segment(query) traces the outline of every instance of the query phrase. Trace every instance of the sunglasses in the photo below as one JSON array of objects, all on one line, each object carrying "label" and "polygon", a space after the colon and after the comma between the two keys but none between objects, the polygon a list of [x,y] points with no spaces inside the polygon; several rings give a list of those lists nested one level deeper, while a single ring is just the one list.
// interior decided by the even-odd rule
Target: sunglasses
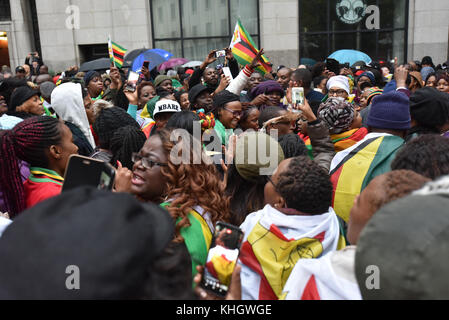
[{"label": "sunglasses", "polygon": [[165,163],[156,162],[149,159],[145,157],[143,157],[136,153],[133,153],[131,159],[133,163],[137,163],[137,162],[141,161],[142,165],[145,169],[151,169],[155,166],[163,167],[167,167],[169,165]]}]

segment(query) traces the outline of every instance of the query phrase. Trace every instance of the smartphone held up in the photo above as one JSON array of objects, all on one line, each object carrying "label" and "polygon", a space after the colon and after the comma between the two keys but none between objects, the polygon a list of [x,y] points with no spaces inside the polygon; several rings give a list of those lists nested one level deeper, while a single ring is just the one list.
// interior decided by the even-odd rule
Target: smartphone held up
[{"label": "smartphone held up", "polygon": [[131,92],[135,92],[137,87],[137,83],[140,77],[138,73],[131,71],[129,73],[127,84],[125,90]]},{"label": "smartphone held up", "polygon": [[240,247],[243,239],[243,233],[240,228],[223,222],[218,222],[216,226],[215,233],[208,255],[204,273],[202,280],[201,286],[208,291],[209,291],[220,297],[224,297],[227,295],[231,281],[232,276],[238,259]]},{"label": "smartphone held up", "polygon": [[89,186],[102,190],[112,190],[115,180],[115,169],[110,164],[106,162],[77,155],[73,155],[69,158],[69,162],[66,170],[62,192],[74,189],[78,187]]},{"label": "smartphone held up", "polygon": [[305,99],[304,88],[300,87],[296,87],[292,88],[292,101],[293,107],[292,111],[295,113],[301,113],[297,106],[306,104],[305,103]]}]

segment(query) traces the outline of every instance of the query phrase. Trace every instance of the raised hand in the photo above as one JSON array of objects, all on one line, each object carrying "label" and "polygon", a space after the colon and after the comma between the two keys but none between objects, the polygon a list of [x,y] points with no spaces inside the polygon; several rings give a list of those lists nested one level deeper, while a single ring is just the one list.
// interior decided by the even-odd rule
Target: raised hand
[{"label": "raised hand", "polygon": [[[128,100],[130,104],[134,105],[138,105],[138,94],[136,89],[134,92],[128,91],[125,89],[124,92],[124,93]],[[125,87],[126,87],[127,82],[125,82]]]},{"label": "raised hand", "polygon": [[125,169],[119,161],[117,161],[118,167],[116,171],[114,192],[118,192],[129,193],[131,189],[132,183],[132,171],[125,167]]},{"label": "raised hand", "polygon": [[408,88],[407,87],[406,82],[408,75],[408,70],[402,65],[395,69],[394,77],[396,81],[397,84],[397,88],[404,87]]},{"label": "raised hand", "polygon": [[252,69],[254,69],[260,66],[261,66],[261,59],[264,54],[264,49],[262,48],[255,57],[249,66]]},{"label": "raised hand", "polygon": [[294,107],[297,111],[298,110],[302,111],[303,115],[307,120],[309,122],[313,122],[317,120],[317,118],[313,112],[307,100],[308,99],[303,100],[305,101],[304,105],[295,104]]},{"label": "raised hand", "polygon": [[217,60],[216,55],[217,50],[212,50],[206,58],[203,63],[201,67],[201,69],[205,69],[208,66],[213,63]]},{"label": "raised hand", "polygon": [[110,70],[111,84],[110,88],[113,89],[120,89],[122,85],[122,81],[119,69],[111,64]]}]

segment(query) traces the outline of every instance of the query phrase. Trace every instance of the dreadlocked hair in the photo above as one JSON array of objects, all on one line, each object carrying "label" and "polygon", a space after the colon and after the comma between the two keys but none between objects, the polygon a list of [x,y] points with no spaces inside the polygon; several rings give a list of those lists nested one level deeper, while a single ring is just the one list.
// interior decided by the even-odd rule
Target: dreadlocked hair
[{"label": "dreadlocked hair", "polygon": [[117,130],[114,134],[110,142],[110,150],[113,155],[112,159],[110,161],[112,165],[116,166],[117,161],[120,161],[123,166],[131,170],[133,170],[132,154],[140,151],[144,145],[146,140],[146,136],[140,129],[133,126],[126,126]]},{"label": "dreadlocked hair", "polygon": [[[229,198],[223,196],[224,192],[222,182],[215,166],[210,159],[202,151],[200,141],[198,143],[201,154],[198,154],[193,146],[195,142],[193,137],[189,135],[191,141],[185,141],[186,139],[179,140],[176,144],[171,141],[170,137],[172,130],[164,129],[156,133],[160,138],[162,142],[164,150],[169,157],[168,166],[161,169],[162,174],[168,179],[166,188],[167,192],[167,199],[173,199],[170,205],[167,209],[174,220],[179,222],[176,227],[176,236],[175,241],[180,242],[184,240],[180,234],[181,229],[190,226],[188,215],[191,210],[196,206],[200,206],[205,212],[209,213],[211,221],[214,225],[219,221],[229,221]],[[181,151],[189,150],[190,161],[181,161]],[[176,156],[170,154],[175,146],[178,148],[179,152]],[[198,161],[201,160],[201,164],[190,164]],[[172,161],[181,162],[181,164],[176,164]]]},{"label": "dreadlocked hair", "polygon": [[4,193],[5,205],[7,210],[12,218],[16,216],[26,208],[26,202],[23,184],[21,179],[19,161],[17,160],[22,160],[28,163],[32,167],[48,168],[48,157],[46,153],[50,146],[60,144],[61,140],[61,122],[51,117],[33,117],[27,119],[20,123],[12,130],[0,132],[0,156],[2,160],[2,164],[0,167],[0,190]]}]

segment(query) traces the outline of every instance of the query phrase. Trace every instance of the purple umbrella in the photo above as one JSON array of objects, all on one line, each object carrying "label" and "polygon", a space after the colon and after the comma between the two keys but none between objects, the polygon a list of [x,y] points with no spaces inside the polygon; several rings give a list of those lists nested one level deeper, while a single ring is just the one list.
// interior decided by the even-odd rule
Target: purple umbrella
[{"label": "purple umbrella", "polygon": [[177,66],[183,65],[188,62],[190,61],[184,58],[173,58],[161,64],[158,68],[159,72],[160,71],[176,67]]}]

